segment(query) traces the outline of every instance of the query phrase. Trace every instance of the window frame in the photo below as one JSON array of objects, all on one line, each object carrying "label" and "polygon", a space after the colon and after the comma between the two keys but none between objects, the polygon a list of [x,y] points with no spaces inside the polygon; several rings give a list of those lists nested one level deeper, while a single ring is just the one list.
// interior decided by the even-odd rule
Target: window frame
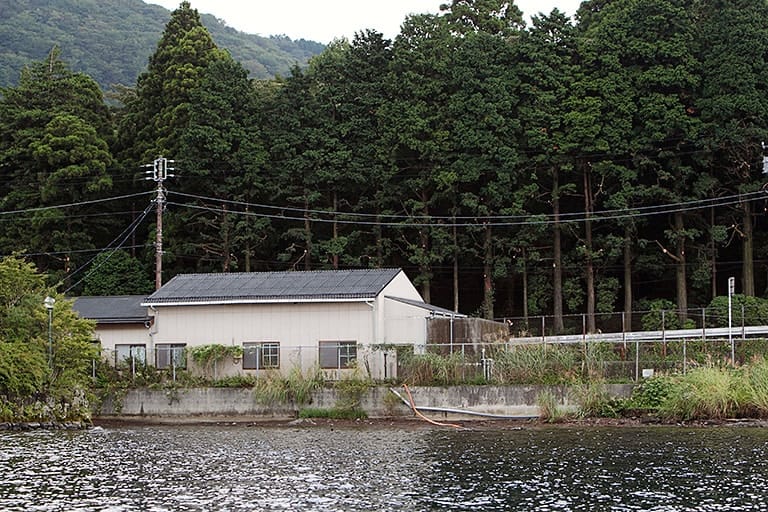
[{"label": "window frame", "polygon": [[[318,363],[321,369],[347,369],[354,368],[357,363],[357,359],[358,343],[353,340],[320,340],[318,346]],[[335,362],[332,366],[325,363],[329,358],[329,351],[333,351]]]},{"label": "window frame", "polygon": [[187,360],[186,353],[187,343],[160,343],[155,345],[155,361],[157,369],[175,368],[182,369],[187,369]]},{"label": "window frame", "polygon": [[[136,363],[146,365],[147,361],[147,348],[145,343],[123,343],[119,344],[115,344],[114,362],[115,368],[131,367]],[[127,347],[128,349],[127,355],[120,359],[120,348],[124,348]],[[140,349],[140,355],[135,353],[136,349]]]},{"label": "window frame", "polygon": [[[243,351],[242,366],[243,370],[267,370],[280,368],[281,350],[280,342],[271,340],[269,341],[247,342],[243,342]],[[252,358],[254,360],[252,367],[250,362]],[[252,356],[249,351],[255,352]]]}]

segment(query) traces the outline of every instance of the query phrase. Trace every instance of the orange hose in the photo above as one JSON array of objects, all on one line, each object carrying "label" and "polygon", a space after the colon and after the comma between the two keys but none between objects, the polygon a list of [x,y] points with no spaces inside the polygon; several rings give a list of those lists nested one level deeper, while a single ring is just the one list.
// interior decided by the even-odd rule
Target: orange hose
[{"label": "orange hose", "polygon": [[413,411],[415,415],[424,420],[430,423],[435,425],[440,426],[452,427],[462,429],[460,428],[464,428],[460,425],[449,423],[444,423],[438,422],[424,416],[421,412],[417,410],[411,393],[407,385],[403,383],[403,386],[409,398],[410,404]]}]

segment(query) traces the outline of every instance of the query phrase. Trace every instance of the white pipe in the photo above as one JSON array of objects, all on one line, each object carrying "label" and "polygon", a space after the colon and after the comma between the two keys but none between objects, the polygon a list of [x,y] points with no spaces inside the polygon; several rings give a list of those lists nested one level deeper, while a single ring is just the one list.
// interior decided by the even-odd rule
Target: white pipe
[{"label": "white pipe", "polygon": [[[501,415],[463,409],[442,408],[436,407],[428,407],[414,406],[416,409],[424,411],[449,413],[454,414],[461,414],[485,417],[499,419],[535,419],[539,417],[535,415],[523,415],[517,416],[505,415]],[[393,393],[407,406],[411,409],[411,404],[394,389],[389,387],[389,390]]]}]

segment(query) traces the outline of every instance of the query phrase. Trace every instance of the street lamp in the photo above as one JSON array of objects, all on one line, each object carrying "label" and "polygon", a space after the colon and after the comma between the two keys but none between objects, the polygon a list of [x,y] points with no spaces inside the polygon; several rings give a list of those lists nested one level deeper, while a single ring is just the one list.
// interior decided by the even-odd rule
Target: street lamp
[{"label": "street lamp", "polygon": [[53,351],[52,338],[52,318],[55,301],[56,300],[48,295],[44,300],[44,305],[48,312],[48,338],[49,366],[53,367],[52,366]]}]

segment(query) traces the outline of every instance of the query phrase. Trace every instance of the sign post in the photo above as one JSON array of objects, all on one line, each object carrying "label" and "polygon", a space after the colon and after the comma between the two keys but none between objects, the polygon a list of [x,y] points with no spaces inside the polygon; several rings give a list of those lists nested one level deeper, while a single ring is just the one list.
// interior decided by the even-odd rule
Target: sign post
[{"label": "sign post", "polygon": [[734,293],[735,289],[735,277],[729,277],[728,282],[728,337],[730,345],[731,351],[731,357],[732,365],[736,366],[735,365],[735,347],[733,338],[732,333],[732,297]]}]

